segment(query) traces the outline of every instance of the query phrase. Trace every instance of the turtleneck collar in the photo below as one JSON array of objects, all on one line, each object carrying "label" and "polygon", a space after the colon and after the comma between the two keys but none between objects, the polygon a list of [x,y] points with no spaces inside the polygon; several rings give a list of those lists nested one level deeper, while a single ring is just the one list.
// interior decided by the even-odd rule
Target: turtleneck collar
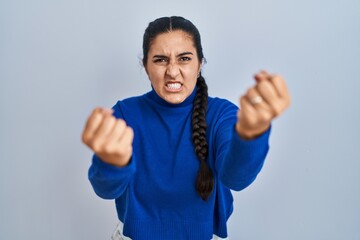
[{"label": "turtleneck collar", "polygon": [[146,94],[150,99],[163,106],[173,108],[177,108],[187,106],[193,104],[193,102],[195,98],[197,88],[196,85],[193,91],[182,103],[176,104],[170,103],[161,98],[152,87],[152,90]]}]

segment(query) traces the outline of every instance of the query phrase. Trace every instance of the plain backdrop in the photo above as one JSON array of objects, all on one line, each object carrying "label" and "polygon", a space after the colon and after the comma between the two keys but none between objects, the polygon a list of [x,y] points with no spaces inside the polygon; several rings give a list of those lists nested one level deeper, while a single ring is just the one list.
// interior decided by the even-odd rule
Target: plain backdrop
[{"label": "plain backdrop", "polygon": [[360,76],[360,0],[313,0],[291,1],[281,0],[225,1],[180,1],[58,0],[0,0],[0,240],[34,239],[39,240],[92,240],[109,239],[117,221],[114,201],[100,199],[95,195],[87,178],[92,152],[81,143],[80,137],[84,122],[95,106],[111,107],[120,99],[150,91],[150,84],[140,62],[142,55],[142,35],[149,22],[161,16],[181,15],[191,20],[200,29],[205,56],[207,60],[203,73],[208,83],[210,95],[226,98],[237,104],[239,97],[254,83],[253,74],[262,69],[281,74],[286,78],[292,95],[292,106],[284,115],[274,121],[270,140],[271,148],[262,172],[250,187],[240,192],[234,192],[235,210],[228,223],[230,240],[297,240],[310,239],[319,240],[360,240],[360,106]]}]

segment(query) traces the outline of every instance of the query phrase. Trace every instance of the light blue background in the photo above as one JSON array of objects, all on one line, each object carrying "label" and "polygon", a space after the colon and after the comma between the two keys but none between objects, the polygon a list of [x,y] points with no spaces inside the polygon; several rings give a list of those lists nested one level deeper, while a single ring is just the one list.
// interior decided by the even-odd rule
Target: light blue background
[{"label": "light blue background", "polygon": [[151,88],[140,62],[143,31],[149,22],[160,16],[181,15],[192,20],[202,34],[204,52],[208,62],[203,69],[211,95],[226,98],[234,102],[253,84],[252,74],[261,69],[279,73],[286,77],[292,96],[292,107],[273,123],[270,152],[263,170],[254,184],[242,192],[235,193],[235,210],[229,222],[229,234],[231,240],[244,239],[251,240],[360,239],[360,127],[360,76],[360,0],[244,1],[120,1],[110,0],[98,1],[84,0],[42,1],[0,0],[0,239],[88,240],[108,239],[116,224],[116,214],[113,201],[102,200],[95,195],[87,179],[87,170],[90,164],[91,152],[79,141],[83,125],[91,110],[96,106],[110,107],[119,99],[144,93]]}]

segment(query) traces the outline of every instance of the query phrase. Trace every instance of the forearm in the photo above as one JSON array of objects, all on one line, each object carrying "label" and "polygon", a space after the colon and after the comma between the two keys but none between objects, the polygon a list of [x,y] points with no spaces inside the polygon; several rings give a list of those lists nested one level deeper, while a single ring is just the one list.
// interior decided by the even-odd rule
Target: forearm
[{"label": "forearm", "polygon": [[239,137],[236,131],[234,129],[233,134],[228,151],[223,161],[222,167],[220,171],[220,178],[223,184],[231,189],[238,191],[242,190],[248,186],[253,182],[260,171],[263,165],[266,156],[269,149],[268,141],[270,132],[270,127],[266,132],[254,139],[250,140],[245,140]]},{"label": "forearm", "polygon": [[104,162],[94,154],[92,164],[89,169],[88,176],[92,186],[96,194],[100,197],[106,199],[114,199],[118,197],[123,194],[132,178],[136,169],[134,155],[127,166],[123,167],[119,167],[108,164]]}]

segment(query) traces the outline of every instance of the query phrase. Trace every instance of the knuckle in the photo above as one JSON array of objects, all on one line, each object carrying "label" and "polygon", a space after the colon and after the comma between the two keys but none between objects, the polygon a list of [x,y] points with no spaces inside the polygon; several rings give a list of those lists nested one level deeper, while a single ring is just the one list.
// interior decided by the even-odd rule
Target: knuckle
[{"label": "knuckle", "polygon": [[122,147],[119,147],[117,151],[118,155],[123,156],[125,156],[127,152],[127,147],[126,149],[123,145]]},{"label": "knuckle", "polygon": [[270,88],[271,88],[271,83],[268,81],[263,81],[259,83],[258,86],[258,90],[261,91],[265,92],[266,91]]},{"label": "knuckle", "polygon": [[95,144],[91,144],[90,146],[92,150],[96,153],[102,152],[100,150],[100,149],[99,145]]},{"label": "knuckle", "polygon": [[89,136],[85,135],[83,135],[82,138],[82,142],[87,145],[89,146],[91,143],[91,138]]},{"label": "knuckle", "polygon": [[279,116],[281,114],[281,110],[277,109],[275,110],[274,111],[274,117]]},{"label": "knuckle", "polygon": [[123,143],[121,144],[119,144],[121,145],[117,147],[116,150],[118,154],[118,155],[122,156],[126,156],[130,154],[131,153],[133,148],[132,149],[132,144],[126,143],[127,144]]},{"label": "knuckle", "polygon": [[245,95],[244,95],[240,97],[240,103],[244,103],[246,100],[247,99]]},{"label": "knuckle", "polygon": [[120,128],[121,129],[125,127],[126,125],[125,121],[121,119],[117,119],[116,122],[117,128]]},{"label": "knuckle", "polygon": [[250,96],[254,91],[254,88],[249,88],[246,93],[246,96]]},{"label": "knuckle", "polygon": [[128,150],[129,151],[127,151],[129,155],[131,155],[133,151],[133,149],[132,145],[129,145]]},{"label": "knuckle", "polygon": [[89,140],[88,134],[85,132],[83,132],[81,136],[81,139],[83,143],[87,144]]},{"label": "knuckle", "polygon": [[270,112],[266,111],[262,111],[261,116],[262,123],[263,122],[270,122],[273,116]]},{"label": "knuckle", "polygon": [[94,108],[91,114],[93,116],[95,116],[101,114],[101,108],[99,107],[95,107],[97,108]]},{"label": "knuckle", "polygon": [[132,128],[131,127],[127,127],[126,130],[126,134],[130,136],[131,137],[135,136],[134,135],[134,132]]},{"label": "knuckle", "polygon": [[258,117],[257,117],[252,114],[248,114],[247,116],[246,114],[246,120],[248,124],[248,125],[253,126],[257,124],[258,122]]},{"label": "knuckle", "polygon": [[274,105],[272,109],[273,109],[273,112],[275,116],[277,116],[281,113],[282,109],[281,106],[277,105]]},{"label": "knuckle", "polygon": [[97,107],[93,109],[91,113],[91,115],[94,115],[98,113],[99,111],[99,109]]},{"label": "knuckle", "polygon": [[103,151],[106,153],[110,153],[113,152],[113,147],[109,144],[105,144],[103,147]]},{"label": "knuckle", "polygon": [[93,150],[93,151],[98,153],[103,151],[102,146],[102,144],[98,141],[91,141],[90,145]]},{"label": "knuckle", "polygon": [[94,149],[95,144],[94,143],[93,139],[88,139],[87,144],[91,149]]},{"label": "knuckle", "polygon": [[109,116],[108,119],[108,124],[111,124],[109,125],[114,126],[116,124],[116,120],[115,117],[111,116]]},{"label": "knuckle", "polygon": [[283,76],[279,74],[274,74],[273,77],[274,80],[282,80],[283,78]]},{"label": "knuckle", "polygon": [[258,88],[263,87],[269,82],[266,81],[262,81],[258,83],[257,86]]},{"label": "knuckle", "polygon": [[111,120],[112,116],[106,115],[108,116],[104,116],[103,123],[108,124],[112,121]]}]

